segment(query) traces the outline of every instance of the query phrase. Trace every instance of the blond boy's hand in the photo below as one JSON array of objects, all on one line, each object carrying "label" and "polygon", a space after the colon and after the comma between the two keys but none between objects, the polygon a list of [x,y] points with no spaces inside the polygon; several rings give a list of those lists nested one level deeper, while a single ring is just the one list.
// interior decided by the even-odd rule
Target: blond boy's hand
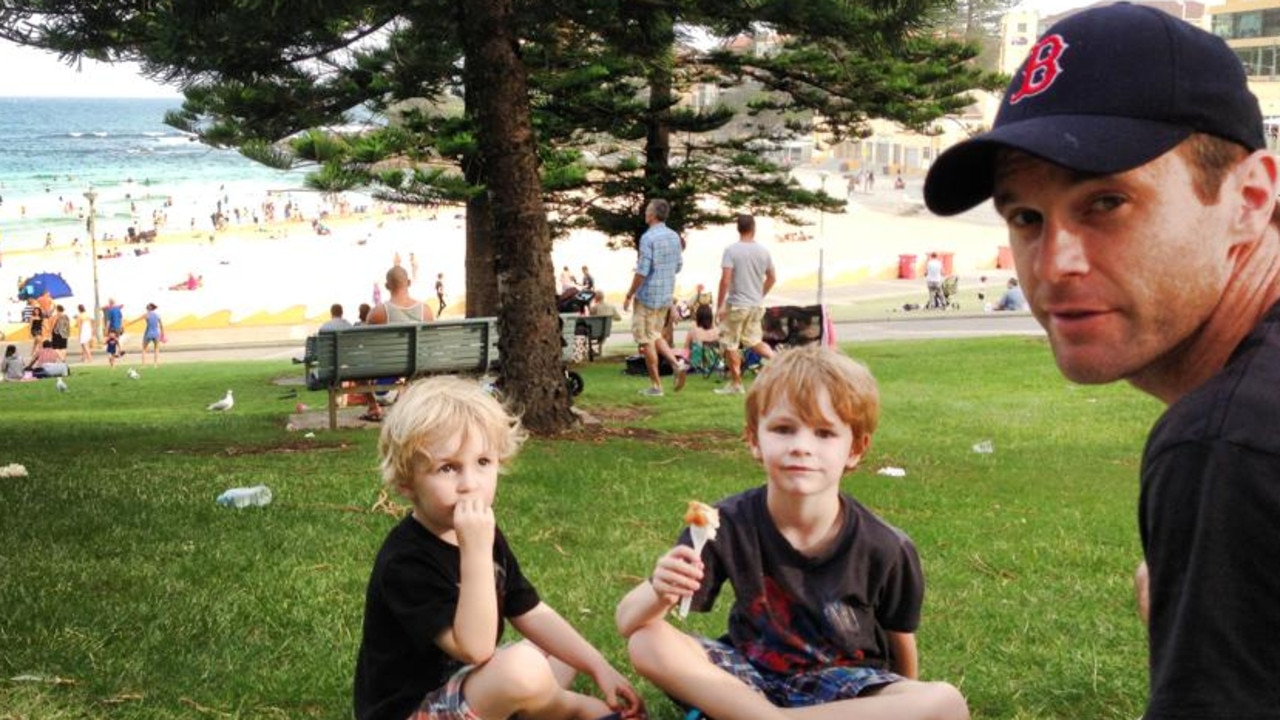
[{"label": "blond boy's hand", "polygon": [[460,551],[473,547],[487,550],[492,548],[494,542],[496,521],[492,509],[483,498],[472,497],[459,500],[454,509],[453,523]]},{"label": "blond boy's hand", "polygon": [[703,564],[699,556],[691,547],[684,545],[677,545],[659,559],[650,582],[655,592],[666,602],[674,604],[697,591],[703,578]]},{"label": "blond boy's hand", "polygon": [[601,673],[593,678],[603,695],[605,703],[624,718],[630,719],[645,717],[645,710],[642,698],[629,681],[611,666],[606,666]]}]

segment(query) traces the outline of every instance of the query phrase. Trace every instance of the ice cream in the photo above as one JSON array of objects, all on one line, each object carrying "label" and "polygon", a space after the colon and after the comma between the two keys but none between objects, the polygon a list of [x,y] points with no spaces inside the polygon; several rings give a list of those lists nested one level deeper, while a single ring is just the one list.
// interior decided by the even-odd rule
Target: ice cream
[{"label": "ice cream", "polygon": [[[715,539],[719,524],[719,514],[716,508],[698,501],[690,501],[684,519],[689,526],[694,552],[700,555],[707,541]],[[682,599],[679,608],[679,618],[687,617],[691,603],[691,596]]]}]

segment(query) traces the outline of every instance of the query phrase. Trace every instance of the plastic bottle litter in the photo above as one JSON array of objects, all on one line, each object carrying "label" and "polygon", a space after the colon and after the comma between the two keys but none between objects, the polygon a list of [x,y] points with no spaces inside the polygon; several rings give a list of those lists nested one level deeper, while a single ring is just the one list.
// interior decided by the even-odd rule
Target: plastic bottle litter
[{"label": "plastic bottle litter", "polygon": [[973,445],[972,448],[973,452],[981,454],[989,454],[994,453],[994,445],[992,440],[984,440]]},{"label": "plastic bottle litter", "polygon": [[270,504],[272,500],[272,491],[265,484],[250,487],[230,488],[217,497],[216,502],[225,507],[241,508],[250,507],[261,507]]}]

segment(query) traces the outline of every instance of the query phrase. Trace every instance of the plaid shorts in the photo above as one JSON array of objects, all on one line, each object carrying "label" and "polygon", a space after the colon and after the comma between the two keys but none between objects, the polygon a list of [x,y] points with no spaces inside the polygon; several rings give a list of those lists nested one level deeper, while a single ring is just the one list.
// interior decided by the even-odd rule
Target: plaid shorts
[{"label": "plaid shorts", "polygon": [[870,689],[905,680],[903,676],[891,672],[869,667],[831,666],[812,671],[793,674],[782,674],[760,670],[736,649],[724,641],[697,637],[710,661],[765,696],[776,706],[786,708],[814,706],[857,697]]},{"label": "plaid shorts", "polygon": [[466,678],[477,666],[469,664],[458,671],[442,686],[426,695],[418,708],[406,720],[484,720],[473,712],[463,695],[463,684]]}]

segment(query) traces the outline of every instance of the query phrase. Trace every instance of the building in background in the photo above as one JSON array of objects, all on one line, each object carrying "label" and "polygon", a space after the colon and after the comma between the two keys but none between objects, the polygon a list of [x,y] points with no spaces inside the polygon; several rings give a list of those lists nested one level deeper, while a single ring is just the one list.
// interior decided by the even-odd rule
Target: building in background
[{"label": "building in background", "polygon": [[1249,78],[1250,88],[1258,98],[1269,130],[1269,145],[1273,151],[1277,150],[1277,140],[1280,135],[1280,0],[1227,0],[1224,4],[1210,7],[1210,30],[1224,40],[1239,56]]}]

